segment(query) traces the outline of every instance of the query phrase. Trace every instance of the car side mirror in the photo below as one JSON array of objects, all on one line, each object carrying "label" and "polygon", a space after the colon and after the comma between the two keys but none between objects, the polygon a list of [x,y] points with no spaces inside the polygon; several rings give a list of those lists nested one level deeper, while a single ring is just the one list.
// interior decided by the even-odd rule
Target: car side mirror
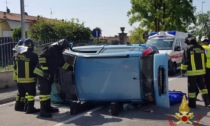
[{"label": "car side mirror", "polygon": [[181,51],[181,47],[179,46],[175,46],[174,50],[177,51]]}]

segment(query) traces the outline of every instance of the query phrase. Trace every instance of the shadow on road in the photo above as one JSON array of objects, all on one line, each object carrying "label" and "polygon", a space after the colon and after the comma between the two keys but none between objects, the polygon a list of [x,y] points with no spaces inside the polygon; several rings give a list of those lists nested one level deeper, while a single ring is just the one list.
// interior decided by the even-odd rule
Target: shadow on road
[{"label": "shadow on road", "polygon": [[0,93],[4,93],[16,91],[17,89],[17,87],[15,86],[10,86],[12,87],[0,88]]}]

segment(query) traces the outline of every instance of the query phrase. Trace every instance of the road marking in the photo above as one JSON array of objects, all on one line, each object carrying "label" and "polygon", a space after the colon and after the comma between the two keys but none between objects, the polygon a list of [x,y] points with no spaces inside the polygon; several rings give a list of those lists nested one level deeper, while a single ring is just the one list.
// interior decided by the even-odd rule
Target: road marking
[{"label": "road marking", "polygon": [[14,104],[15,102],[14,100],[13,102],[5,103],[6,104],[1,104],[0,107],[1,107]]},{"label": "road marking", "polygon": [[90,113],[92,113],[102,108],[103,107],[99,107],[94,109],[93,109],[87,112],[85,112],[72,118],[71,118],[60,123],[58,123],[55,125],[53,126],[61,126],[68,123],[78,119],[85,115],[90,115]]},{"label": "road marking", "polygon": [[180,77],[181,77],[181,75],[177,75],[179,76],[176,76],[172,78],[168,79],[168,81],[171,81]]},{"label": "road marking", "polygon": [[[1,103],[0,107],[8,105],[11,105],[15,103],[15,101],[13,101],[8,103],[2,104]],[[37,100],[39,97],[40,96],[35,96],[35,100]]]}]

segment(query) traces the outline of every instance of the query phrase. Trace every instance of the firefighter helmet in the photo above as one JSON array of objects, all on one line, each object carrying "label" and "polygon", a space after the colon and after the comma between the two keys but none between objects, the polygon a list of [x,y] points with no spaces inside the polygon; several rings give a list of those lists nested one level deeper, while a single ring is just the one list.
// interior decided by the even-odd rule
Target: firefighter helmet
[{"label": "firefighter helmet", "polygon": [[57,44],[59,44],[57,45],[64,49],[69,48],[70,48],[70,44],[66,39],[62,39],[60,40],[59,40]]},{"label": "firefighter helmet", "polygon": [[34,41],[31,39],[29,38],[24,41],[24,45],[28,47],[29,48],[34,48]]},{"label": "firefighter helmet", "polygon": [[17,44],[17,46],[23,45],[23,42],[25,42],[21,39],[20,39]]},{"label": "firefighter helmet", "polygon": [[20,39],[12,50],[15,51],[16,51],[18,46],[22,46],[24,42],[22,39]]},{"label": "firefighter helmet", "polygon": [[196,37],[190,34],[188,34],[188,35],[185,39],[185,43],[189,45],[190,44],[198,43],[197,42]]},{"label": "firefighter helmet", "polygon": [[209,42],[209,40],[207,36],[202,36],[201,41],[202,42]]}]

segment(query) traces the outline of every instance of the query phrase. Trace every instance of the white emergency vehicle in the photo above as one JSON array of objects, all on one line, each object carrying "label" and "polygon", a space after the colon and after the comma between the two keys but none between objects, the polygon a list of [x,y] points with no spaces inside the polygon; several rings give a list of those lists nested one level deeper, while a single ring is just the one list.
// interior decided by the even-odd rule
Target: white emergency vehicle
[{"label": "white emergency vehicle", "polygon": [[188,35],[188,33],[181,32],[177,31],[163,31],[159,32],[151,32],[149,35],[149,37],[146,43],[154,46],[158,49],[160,53],[167,53],[169,58],[168,61],[168,67],[169,73],[170,75],[174,75],[176,73],[177,69],[180,69],[180,66],[182,61],[182,57],[184,50],[187,46],[184,41],[185,41],[185,39]]}]

